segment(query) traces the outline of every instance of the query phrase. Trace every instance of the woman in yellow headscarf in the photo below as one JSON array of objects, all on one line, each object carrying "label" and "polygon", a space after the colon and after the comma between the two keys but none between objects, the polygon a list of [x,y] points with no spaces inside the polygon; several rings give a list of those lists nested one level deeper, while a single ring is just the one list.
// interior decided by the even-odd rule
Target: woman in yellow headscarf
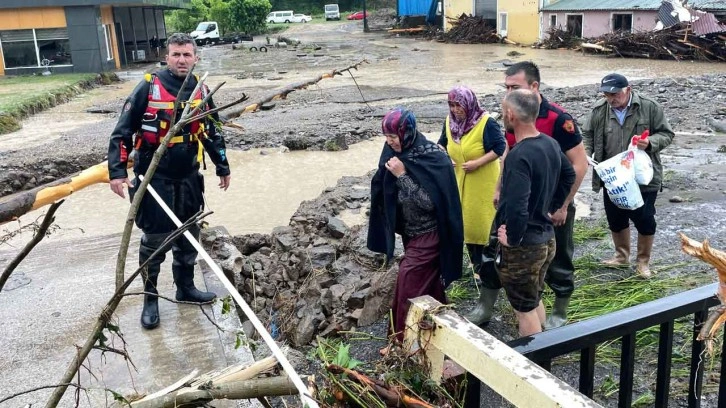
[{"label": "woman in yellow headscarf", "polygon": [[438,143],[446,149],[453,162],[462,208],[464,224],[464,240],[477,278],[482,264],[482,251],[489,242],[490,231],[496,210],[493,203],[493,198],[500,171],[499,157],[505,152],[506,144],[500,125],[481,108],[473,91],[466,86],[455,86],[448,94],[449,113]]}]

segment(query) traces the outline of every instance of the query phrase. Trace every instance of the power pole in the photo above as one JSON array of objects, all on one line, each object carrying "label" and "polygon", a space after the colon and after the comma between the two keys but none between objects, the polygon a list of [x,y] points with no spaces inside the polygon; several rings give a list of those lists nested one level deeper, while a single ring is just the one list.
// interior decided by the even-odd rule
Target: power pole
[{"label": "power pole", "polygon": [[366,0],[363,0],[363,28],[366,33],[370,31],[368,25],[367,15],[366,6]]}]

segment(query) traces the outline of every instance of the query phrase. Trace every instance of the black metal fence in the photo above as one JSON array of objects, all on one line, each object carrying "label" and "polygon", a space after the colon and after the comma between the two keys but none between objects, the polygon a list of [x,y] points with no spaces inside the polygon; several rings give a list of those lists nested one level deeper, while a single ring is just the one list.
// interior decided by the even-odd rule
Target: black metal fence
[{"label": "black metal fence", "polygon": [[[700,364],[704,343],[696,340],[697,335],[710,307],[720,304],[716,296],[717,284],[712,284],[580,322],[512,341],[508,345],[549,371],[554,357],[580,351],[579,391],[589,397],[593,397],[596,348],[599,344],[620,338],[621,347],[618,407],[627,408],[632,405],[633,378],[635,367],[636,332],[655,326],[660,326],[655,399],[655,407],[662,408],[667,407],[669,398],[675,320],[693,314],[693,324],[688,401],[688,408],[700,408],[704,365]],[[720,381],[717,408],[726,408],[726,343],[725,339],[721,356]],[[477,378],[468,374],[469,384],[465,408],[480,407],[480,384]]]}]

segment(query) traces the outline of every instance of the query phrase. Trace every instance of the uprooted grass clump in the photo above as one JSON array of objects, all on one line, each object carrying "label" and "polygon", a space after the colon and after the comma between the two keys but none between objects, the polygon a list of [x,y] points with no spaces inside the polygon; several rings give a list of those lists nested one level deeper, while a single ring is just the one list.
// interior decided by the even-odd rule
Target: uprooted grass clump
[{"label": "uprooted grass clump", "polygon": [[450,379],[439,385],[429,379],[427,365],[422,353],[418,352],[410,354],[398,347],[389,347],[387,354],[377,361],[366,363],[351,358],[349,351],[351,346],[338,339],[325,339],[319,338],[315,356],[322,362],[323,367],[321,371],[324,385],[318,388],[318,400],[323,402],[322,406],[357,406],[369,408],[384,408],[391,405],[392,401],[398,400],[401,405],[393,406],[446,407],[462,407],[465,385]]}]

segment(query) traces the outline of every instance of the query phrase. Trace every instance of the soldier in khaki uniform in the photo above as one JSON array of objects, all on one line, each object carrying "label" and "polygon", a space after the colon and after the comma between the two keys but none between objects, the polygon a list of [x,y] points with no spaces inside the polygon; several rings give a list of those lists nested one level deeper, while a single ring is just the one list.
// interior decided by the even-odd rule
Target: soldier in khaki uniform
[{"label": "soldier in khaki uniform", "polygon": [[[609,74],[602,79],[600,89],[604,96],[603,100],[598,101],[586,120],[582,130],[583,139],[588,156],[594,155],[594,159],[599,162],[606,160],[626,150],[632,137],[648,129],[651,135],[645,140],[639,140],[636,146],[648,154],[653,164],[654,176],[650,184],[640,187],[645,205],[635,210],[626,210],[616,207],[610,200],[607,194],[603,189],[605,210],[615,249],[615,257],[603,262],[610,265],[630,265],[630,220],[638,231],[636,266],[637,273],[646,278],[651,276],[649,265],[656,228],[655,213],[655,202],[658,191],[662,189],[662,165],[659,152],[671,144],[674,133],[664,114],[663,108],[655,101],[632,90],[626,78],[619,74]],[[596,193],[602,188],[603,184],[599,177],[593,172],[593,189]]]}]

